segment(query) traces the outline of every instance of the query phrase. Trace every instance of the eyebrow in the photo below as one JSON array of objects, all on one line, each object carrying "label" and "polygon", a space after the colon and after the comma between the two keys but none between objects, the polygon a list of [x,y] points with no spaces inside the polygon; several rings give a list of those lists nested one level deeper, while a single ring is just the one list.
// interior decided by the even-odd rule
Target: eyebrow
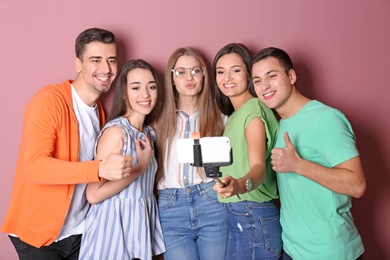
[{"label": "eyebrow", "polygon": [[[141,82],[137,81],[133,82],[132,81],[129,85],[141,84]],[[156,84],[156,81],[150,81],[146,84],[154,84],[152,83]]]},{"label": "eyebrow", "polygon": [[[265,76],[270,74],[274,72],[280,72],[277,70],[271,70],[269,71],[264,74]],[[256,78],[261,78],[258,76],[254,76],[251,78],[255,79]]]},{"label": "eyebrow", "polygon": [[[87,59],[103,59],[103,57],[101,56],[92,56]],[[112,56],[108,57],[108,59],[117,59],[117,57],[115,56]]]},{"label": "eyebrow", "polygon": [[179,68],[186,69],[192,69],[196,67],[202,67],[202,65],[195,65],[190,67],[180,66],[172,69],[181,69]]},{"label": "eyebrow", "polygon": [[92,56],[88,57],[88,59],[102,59],[102,57],[100,56]]},{"label": "eyebrow", "polygon": [[[228,68],[232,68],[237,67],[242,68],[242,66],[240,65],[233,65]],[[218,67],[215,69],[222,69],[225,67]]]},{"label": "eyebrow", "polygon": [[266,73],[264,74],[267,75],[268,75],[274,72],[280,72],[277,70],[271,70]]}]

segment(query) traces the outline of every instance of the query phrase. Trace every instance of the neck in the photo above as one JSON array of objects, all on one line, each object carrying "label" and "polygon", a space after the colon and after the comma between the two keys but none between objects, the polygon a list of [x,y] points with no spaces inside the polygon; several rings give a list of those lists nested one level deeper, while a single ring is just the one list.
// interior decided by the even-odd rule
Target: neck
[{"label": "neck", "polygon": [[131,112],[127,112],[125,116],[128,120],[130,124],[131,125],[139,131],[142,132],[144,131],[144,127],[145,115],[140,114],[136,113],[129,111]]},{"label": "neck", "polygon": [[180,96],[178,100],[178,105],[177,109],[183,111],[189,116],[193,114],[195,110],[198,106],[198,97],[190,96],[192,97]]},{"label": "neck", "polygon": [[78,83],[77,78],[72,84],[77,93],[82,101],[89,106],[93,107],[97,102],[100,96],[100,93],[97,93],[89,91],[87,87],[84,87],[79,81]]},{"label": "neck", "polygon": [[282,119],[287,119],[293,116],[309,102],[311,101],[310,99],[304,96],[294,87],[293,90],[292,94],[290,96],[280,108],[276,109],[277,113],[279,114]]},{"label": "neck", "polygon": [[229,98],[233,106],[235,111],[236,111],[244,104],[249,100],[253,98],[253,96],[248,92],[250,91],[247,91],[242,94],[241,95]]}]

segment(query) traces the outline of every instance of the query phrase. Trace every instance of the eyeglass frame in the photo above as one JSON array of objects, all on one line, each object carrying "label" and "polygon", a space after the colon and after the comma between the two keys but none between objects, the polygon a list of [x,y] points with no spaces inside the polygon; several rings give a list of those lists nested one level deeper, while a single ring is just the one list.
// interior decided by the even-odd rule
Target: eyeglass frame
[{"label": "eyeglass frame", "polygon": [[185,69],[186,71],[186,73],[184,77],[182,78],[185,78],[186,77],[189,70],[190,70],[190,73],[191,77],[195,77],[193,73],[191,72],[194,71],[194,68],[198,67],[202,69],[202,75],[201,77],[197,77],[195,78],[200,78],[204,76],[205,74],[205,70],[207,69],[203,66],[193,66],[195,67],[187,68],[183,67],[179,67],[175,69],[172,69],[171,72],[173,72],[174,76],[178,78],[178,74],[177,76],[176,71],[178,69]]}]

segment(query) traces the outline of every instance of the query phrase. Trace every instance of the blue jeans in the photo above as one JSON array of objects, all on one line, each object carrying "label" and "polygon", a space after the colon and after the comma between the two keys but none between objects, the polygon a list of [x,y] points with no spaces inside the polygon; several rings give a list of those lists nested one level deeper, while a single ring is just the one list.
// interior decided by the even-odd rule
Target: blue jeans
[{"label": "blue jeans", "polygon": [[186,260],[200,259],[203,260],[224,260],[226,251],[228,231],[225,214],[222,204],[218,203],[216,192],[212,189],[215,182],[211,182],[178,189],[168,189],[160,190],[158,202],[160,216],[166,248],[166,253],[163,255],[165,260],[177,259]]},{"label": "blue jeans", "polygon": [[60,259],[77,260],[79,256],[80,245],[81,241],[81,235],[74,235],[57,242],[54,242],[48,246],[44,246],[37,248],[31,245],[24,242],[17,237],[9,236],[17,252],[20,259],[32,259],[30,260],[44,259],[53,260]]},{"label": "blue jeans", "polygon": [[292,257],[285,252],[283,252],[282,259],[283,260],[293,260]]},{"label": "blue jeans", "polygon": [[226,259],[279,259],[282,253],[281,227],[279,219],[280,217],[279,210],[273,201],[261,203],[246,201],[240,201],[242,202],[228,203],[224,204],[227,217],[229,228],[228,246]]}]

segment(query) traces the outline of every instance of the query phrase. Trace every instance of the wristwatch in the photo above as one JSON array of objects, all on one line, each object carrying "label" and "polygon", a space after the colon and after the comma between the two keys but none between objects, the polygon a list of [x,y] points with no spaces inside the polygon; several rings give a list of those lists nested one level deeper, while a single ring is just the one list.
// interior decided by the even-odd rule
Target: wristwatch
[{"label": "wristwatch", "polygon": [[246,178],[246,183],[245,181],[246,188],[246,192],[250,192],[252,189],[252,180],[250,178]]}]

